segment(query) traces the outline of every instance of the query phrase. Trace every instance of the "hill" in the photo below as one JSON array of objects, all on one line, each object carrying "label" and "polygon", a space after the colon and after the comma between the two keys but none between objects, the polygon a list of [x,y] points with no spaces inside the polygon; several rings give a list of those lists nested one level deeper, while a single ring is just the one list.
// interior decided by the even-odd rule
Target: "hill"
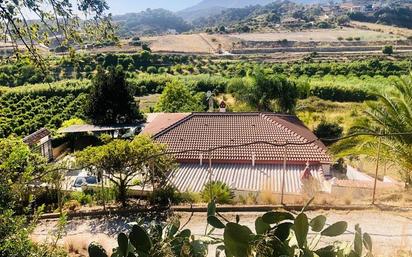
[{"label": "hill", "polygon": [[191,26],[185,21],[174,13],[170,11],[163,9],[146,9],[148,10],[137,13],[130,13],[122,15],[117,15],[113,16],[113,21],[118,25],[118,29],[120,36],[132,36],[137,34],[150,35],[155,35],[164,33],[169,30],[173,30],[179,33],[187,31],[191,29]]},{"label": "hill", "polygon": [[[223,25],[230,31],[239,30],[239,32],[248,32],[251,30],[258,29],[258,27],[266,28],[277,25],[283,17],[287,17],[294,16],[310,21],[314,20],[313,16],[317,14],[319,10],[312,10],[310,17],[305,17],[306,15],[312,7],[297,4],[291,1],[285,1],[277,1],[263,6],[261,5],[250,5],[240,8],[228,8],[222,11],[218,14],[212,15],[208,17],[204,17],[198,18],[192,21],[193,25],[199,28],[222,26]],[[247,27],[250,29],[245,29]]]},{"label": "hill", "polygon": [[272,0],[204,0],[199,3],[193,6],[177,12],[179,16],[187,20],[192,20],[203,17],[208,17],[213,15],[218,14],[223,10],[230,8],[240,8],[252,5],[265,5],[274,1]]}]

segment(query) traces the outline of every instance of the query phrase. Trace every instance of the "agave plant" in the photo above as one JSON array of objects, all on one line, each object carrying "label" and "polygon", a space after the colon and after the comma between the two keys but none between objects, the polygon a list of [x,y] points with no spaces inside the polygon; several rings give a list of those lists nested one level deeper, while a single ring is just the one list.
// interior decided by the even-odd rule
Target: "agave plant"
[{"label": "agave plant", "polygon": [[406,186],[412,185],[412,132],[412,118],[412,75],[399,78],[394,81],[394,86],[382,93],[377,94],[378,101],[367,102],[366,119],[358,120],[356,125],[351,130],[351,132],[366,133],[382,133],[391,135],[379,138],[378,137],[366,135],[341,141],[333,147],[333,151],[340,157],[352,155],[364,155],[373,158],[377,155],[379,141],[381,141],[381,160],[388,162],[394,163],[400,168],[400,172]]},{"label": "agave plant", "polygon": [[234,193],[230,188],[230,187],[223,182],[219,181],[212,181],[205,184],[201,194],[202,199],[206,202],[210,202],[213,200],[220,204],[227,204],[231,203],[234,197]]}]

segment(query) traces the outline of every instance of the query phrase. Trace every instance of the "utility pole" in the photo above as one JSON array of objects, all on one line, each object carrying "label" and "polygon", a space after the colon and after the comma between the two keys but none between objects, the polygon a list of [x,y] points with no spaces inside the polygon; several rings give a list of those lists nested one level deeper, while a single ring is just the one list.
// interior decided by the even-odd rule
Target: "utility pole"
[{"label": "utility pole", "polygon": [[[209,183],[211,186],[212,178],[212,166],[211,155],[211,151],[209,148],[208,154],[209,164],[208,168],[209,176]],[[210,195],[212,201],[214,197],[212,191],[212,190],[210,190]]]},{"label": "utility pole", "polygon": [[287,141],[285,141],[284,150],[284,155],[283,168],[282,177],[281,194],[281,204],[284,205],[284,198],[285,182],[286,170],[287,154]]},{"label": "utility pole", "polygon": [[379,167],[380,156],[381,146],[382,137],[379,138],[378,148],[376,164],[375,174],[374,183],[373,193],[372,200],[372,205],[376,204],[375,203],[375,198],[377,183],[377,179]]},{"label": "utility pole", "polygon": [[104,171],[102,170],[100,171],[101,187],[101,193],[103,206],[103,210],[106,211],[106,193],[104,185]]}]

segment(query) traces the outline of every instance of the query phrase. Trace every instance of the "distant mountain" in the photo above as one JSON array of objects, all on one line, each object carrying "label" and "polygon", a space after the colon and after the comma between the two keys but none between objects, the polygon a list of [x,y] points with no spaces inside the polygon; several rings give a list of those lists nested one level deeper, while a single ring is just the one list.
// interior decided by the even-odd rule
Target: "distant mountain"
[{"label": "distant mountain", "polygon": [[[200,18],[207,18],[219,14],[223,11],[227,9],[236,8],[243,8],[249,6],[258,6],[256,5],[264,6],[272,3],[281,2],[285,0],[202,0],[201,2],[195,5],[177,12],[175,13],[179,16],[188,21],[193,21]],[[290,1],[299,4],[307,4],[326,3],[331,0],[292,0]],[[343,0],[336,0],[333,2],[340,2]]]},{"label": "distant mountain", "polygon": [[121,15],[117,15],[113,16],[114,22],[118,25],[119,29],[119,34],[122,36],[133,36],[137,34],[140,35],[152,35],[161,34],[166,32],[170,30],[175,31],[179,33],[187,31],[191,29],[191,26],[185,21],[174,13],[170,11],[163,9],[146,9],[148,10],[137,13],[129,13]]},{"label": "distant mountain", "polygon": [[203,17],[207,17],[218,14],[223,10],[230,8],[240,8],[245,7],[251,5],[265,5],[270,3],[275,0],[204,0],[199,3],[193,6],[177,12],[177,15],[187,20],[192,20]]},{"label": "distant mountain", "polygon": [[270,3],[274,1],[272,0],[204,0],[199,3],[193,6],[186,9],[187,10],[195,10],[206,9],[215,7],[232,8],[241,8],[250,5],[265,5]]}]

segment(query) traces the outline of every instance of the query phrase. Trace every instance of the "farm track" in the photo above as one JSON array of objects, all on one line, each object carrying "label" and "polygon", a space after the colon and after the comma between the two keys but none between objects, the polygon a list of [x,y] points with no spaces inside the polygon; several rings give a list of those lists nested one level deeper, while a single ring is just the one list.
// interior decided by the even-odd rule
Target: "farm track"
[{"label": "farm track", "polygon": [[210,48],[214,51],[212,52],[217,52],[217,51],[213,45],[205,38],[203,34],[198,34],[198,35],[206,44],[210,46]]}]

